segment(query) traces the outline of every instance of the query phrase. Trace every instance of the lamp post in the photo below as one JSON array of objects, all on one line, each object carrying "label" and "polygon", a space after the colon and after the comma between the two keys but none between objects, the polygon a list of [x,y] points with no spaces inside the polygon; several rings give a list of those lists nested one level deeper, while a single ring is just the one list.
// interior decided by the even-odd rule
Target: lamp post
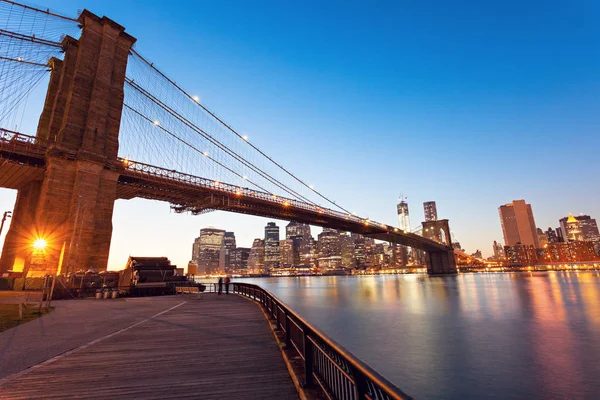
[{"label": "lamp post", "polygon": [[5,211],[3,215],[3,217],[1,221],[0,228],[0,234],[2,233],[4,224],[5,224],[6,219],[12,217],[12,211]]}]

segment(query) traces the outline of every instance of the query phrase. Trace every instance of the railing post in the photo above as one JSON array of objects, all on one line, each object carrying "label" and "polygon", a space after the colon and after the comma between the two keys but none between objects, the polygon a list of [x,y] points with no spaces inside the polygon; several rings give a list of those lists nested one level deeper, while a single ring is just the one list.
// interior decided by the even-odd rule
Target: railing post
[{"label": "railing post", "polygon": [[350,366],[350,367],[354,381],[356,400],[368,399],[367,394],[369,393],[368,386],[363,374],[354,367]]},{"label": "railing post", "polygon": [[312,386],[313,382],[313,351],[312,344],[309,338],[306,325],[303,328],[303,339],[305,370],[305,386]]},{"label": "railing post", "polygon": [[288,349],[291,345],[291,324],[289,316],[287,312],[284,312],[285,324],[285,344]]}]

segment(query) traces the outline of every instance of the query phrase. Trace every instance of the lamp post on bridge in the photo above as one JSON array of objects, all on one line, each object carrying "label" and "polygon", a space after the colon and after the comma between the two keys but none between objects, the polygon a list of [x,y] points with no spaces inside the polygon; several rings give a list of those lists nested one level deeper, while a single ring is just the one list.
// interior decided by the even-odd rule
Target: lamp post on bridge
[{"label": "lamp post on bridge", "polygon": [[0,228],[0,234],[1,236],[6,219],[12,217],[12,211],[5,211],[3,215],[3,217],[1,221]]}]

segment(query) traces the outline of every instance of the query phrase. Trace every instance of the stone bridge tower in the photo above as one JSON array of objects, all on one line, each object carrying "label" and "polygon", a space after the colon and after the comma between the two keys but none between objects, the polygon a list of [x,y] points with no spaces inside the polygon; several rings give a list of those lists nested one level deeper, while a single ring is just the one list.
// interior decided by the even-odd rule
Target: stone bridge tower
[{"label": "stone bridge tower", "polygon": [[423,236],[449,247],[450,250],[438,252],[426,252],[426,262],[428,274],[432,275],[451,274],[457,272],[456,263],[452,246],[451,232],[449,228],[449,222],[446,218],[441,220],[429,221],[422,222]]},{"label": "stone bridge tower", "polygon": [[[49,141],[43,179],[27,183],[19,188],[11,226],[6,239],[0,262],[0,271],[24,269],[30,276],[92,268],[99,270],[106,270],[112,233],[112,217],[118,177],[117,166],[118,138],[124,95],[124,84],[128,56],[135,39],[125,32],[125,28],[105,17],[99,17],[84,9],[79,18],[82,31],[79,40],[67,36],[63,41],[64,60],[52,59],[50,81],[37,132],[38,138]],[[36,254],[31,245],[37,239],[44,239],[47,243],[42,255]]]}]

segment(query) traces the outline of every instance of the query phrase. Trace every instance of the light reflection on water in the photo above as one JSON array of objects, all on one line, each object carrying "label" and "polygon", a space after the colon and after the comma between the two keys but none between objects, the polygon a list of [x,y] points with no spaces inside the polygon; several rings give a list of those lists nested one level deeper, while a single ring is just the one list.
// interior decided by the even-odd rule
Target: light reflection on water
[{"label": "light reflection on water", "polygon": [[508,274],[462,274],[455,276],[430,278],[417,275],[302,277],[246,279],[269,290],[308,321],[416,398],[493,398],[512,399],[535,398],[600,398],[600,274],[596,272],[537,272]]}]

